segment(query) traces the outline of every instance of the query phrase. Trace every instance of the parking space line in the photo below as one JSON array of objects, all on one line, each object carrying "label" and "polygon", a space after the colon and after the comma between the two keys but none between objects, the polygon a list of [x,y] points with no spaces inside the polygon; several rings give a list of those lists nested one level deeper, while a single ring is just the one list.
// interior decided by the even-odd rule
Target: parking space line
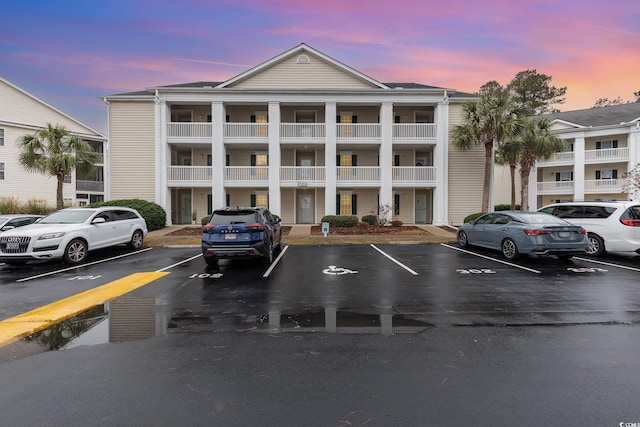
[{"label": "parking space line", "polygon": [[202,256],[202,254],[199,254],[192,257],[179,262],[168,266],[161,269],[156,270],[156,272],[161,272],[170,269],[174,267],[193,260],[198,258]]},{"label": "parking space line", "polygon": [[588,262],[604,265],[608,266],[640,272],[640,268],[638,268],[622,265],[616,264],[590,259],[585,258],[577,257],[574,256],[573,259]]},{"label": "parking space line", "polygon": [[288,248],[290,246],[286,245],[280,252],[278,256],[275,260],[271,265],[267,271],[263,274],[263,278],[269,277],[269,276]]},{"label": "parking space line", "polygon": [[514,267],[528,271],[539,274],[542,272],[540,271],[523,266],[504,261],[487,256],[475,253],[464,249],[451,246],[447,244],[441,243],[442,246],[472,255],[490,260],[496,262],[500,263]]},{"label": "parking space line", "polygon": [[392,261],[400,266],[409,272],[414,275],[418,275],[418,273],[401,263],[400,262],[384,252],[383,251],[372,244],[370,244],[370,246]]},{"label": "parking space line", "polygon": [[154,248],[149,247],[141,250],[109,258],[95,261],[89,263],[81,264],[62,269],[24,278],[16,280],[19,282],[23,282],[55,274],[75,269],[80,267],[84,267],[101,263],[108,261],[117,259],[148,251]]}]

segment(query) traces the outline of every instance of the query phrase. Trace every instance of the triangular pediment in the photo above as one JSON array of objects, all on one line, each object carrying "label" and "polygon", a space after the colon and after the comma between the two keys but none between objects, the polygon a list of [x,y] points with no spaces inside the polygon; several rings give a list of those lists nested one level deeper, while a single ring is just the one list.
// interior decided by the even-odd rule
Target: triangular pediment
[{"label": "triangular pediment", "polygon": [[30,127],[44,127],[48,123],[55,125],[62,125],[69,131],[81,135],[102,136],[101,134],[34,96],[6,80],[0,78],[0,121]]},{"label": "triangular pediment", "polygon": [[387,86],[351,68],[304,44],[301,44],[219,85],[217,88],[258,89],[385,89]]}]

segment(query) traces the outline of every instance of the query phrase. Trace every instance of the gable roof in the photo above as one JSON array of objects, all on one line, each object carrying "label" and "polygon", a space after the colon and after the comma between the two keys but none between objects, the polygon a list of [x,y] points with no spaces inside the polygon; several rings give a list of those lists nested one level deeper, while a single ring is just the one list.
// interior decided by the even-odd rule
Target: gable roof
[{"label": "gable roof", "polygon": [[640,121],[640,102],[630,103],[611,106],[594,108],[541,115],[554,122],[556,122],[573,125],[579,127],[595,127],[615,125]]},{"label": "gable roof", "polygon": [[[106,138],[103,134],[74,118],[49,104],[5,79],[0,76],[0,83],[2,83],[25,97],[24,100],[30,103],[30,108],[36,108],[41,112],[52,112],[68,120],[67,125],[77,125],[82,131],[72,129],[68,129],[71,133],[79,135],[90,136],[95,138],[106,139]],[[19,124],[30,127],[33,126],[40,126],[43,124],[27,123],[21,121]],[[6,120],[6,117],[0,117],[0,120]],[[30,114],[34,114],[33,113],[30,109]]]},{"label": "gable roof", "polygon": [[329,64],[359,80],[378,88],[388,88],[387,86],[352,68],[303,43],[282,53],[232,78],[219,85],[218,88],[225,88],[239,82],[247,79],[281,62],[287,58],[297,55],[308,53],[317,57]]}]

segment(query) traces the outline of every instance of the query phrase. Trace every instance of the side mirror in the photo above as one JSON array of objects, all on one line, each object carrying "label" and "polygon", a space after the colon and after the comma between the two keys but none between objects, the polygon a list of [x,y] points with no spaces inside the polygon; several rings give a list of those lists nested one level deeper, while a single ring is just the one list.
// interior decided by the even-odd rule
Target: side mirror
[{"label": "side mirror", "polygon": [[7,225],[3,227],[2,227],[1,231],[6,231],[16,228],[15,226],[11,225]]},{"label": "side mirror", "polygon": [[96,218],[92,221],[92,224],[99,224],[104,223],[107,221],[104,218],[100,217]]}]

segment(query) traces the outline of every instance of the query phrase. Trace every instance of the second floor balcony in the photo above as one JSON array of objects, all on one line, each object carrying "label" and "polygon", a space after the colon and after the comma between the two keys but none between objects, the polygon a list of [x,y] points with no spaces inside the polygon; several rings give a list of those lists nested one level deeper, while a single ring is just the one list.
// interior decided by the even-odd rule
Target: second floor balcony
[{"label": "second floor balcony", "polygon": [[[322,166],[281,166],[279,170],[280,187],[324,187],[326,182],[326,168]],[[213,183],[213,168],[209,166],[169,166],[167,172],[167,179],[169,187],[211,187]],[[254,186],[265,187],[269,185],[270,168],[266,166],[226,166],[224,170],[224,187],[250,187]],[[350,186],[373,187],[381,186],[382,178],[379,166],[342,166],[336,168],[336,185],[340,187]],[[400,187],[419,186],[433,187],[437,185],[436,172],[436,167],[429,166],[421,167],[392,167],[391,179],[394,186]]]},{"label": "second floor balcony", "polygon": [[[620,193],[624,191],[626,180],[624,179],[600,179],[596,180],[584,180],[584,190],[585,194],[616,193]],[[537,194],[543,195],[562,194],[574,194],[575,189],[575,185],[574,181],[551,181],[547,182],[537,182]]]},{"label": "second floor balcony", "polygon": [[[208,122],[172,122],[167,124],[167,142],[174,144],[212,144],[213,124]],[[293,143],[322,144],[326,143],[326,123],[280,123],[279,128],[280,135],[279,139],[281,144]],[[412,123],[408,124],[393,124],[392,139],[395,144],[435,144],[437,140],[437,125],[430,123]],[[269,123],[224,123],[224,143],[269,143]],[[377,123],[355,123],[353,124],[336,124],[335,133],[337,143],[348,143],[379,144],[381,140],[381,126]]]},{"label": "second floor balcony", "polygon": [[[606,163],[624,161],[628,161],[629,157],[629,147],[622,147],[620,148],[601,149],[593,150],[585,150],[584,155],[585,163],[589,164],[600,163]],[[572,151],[555,153],[549,160],[541,160],[537,162],[539,167],[562,165],[573,165],[575,162],[575,153]]]}]

